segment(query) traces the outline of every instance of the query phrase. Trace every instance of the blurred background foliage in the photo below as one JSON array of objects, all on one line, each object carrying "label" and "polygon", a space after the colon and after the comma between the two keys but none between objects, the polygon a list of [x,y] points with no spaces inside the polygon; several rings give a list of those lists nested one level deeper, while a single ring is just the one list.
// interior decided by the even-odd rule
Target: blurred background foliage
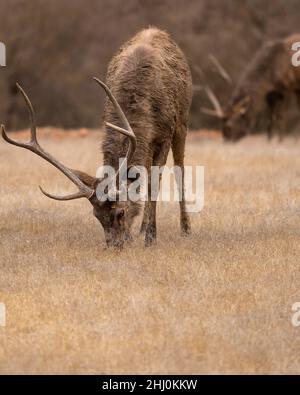
[{"label": "blurred background foliage", "polygon": [[[20,82],[28,92],[36,108],[39,126],[54,126],[67,128],[86,127],[99,127],[105,94],[92,81],[93,76],[105,78],[107,64],[120,45],[139,30],[151,25],[167,30],[184,51],[191,67],[195,85],[202,84],[206,79],[224,104],[233,90],[214,70],[209,59],[209,54],[215,54],[235,82],[243,70],[263,42],[268,39],[282,37],[294,32],[300,31],[300,0],[115,0],[0,0],[1,21],[0,26],[0,40],[6,44],[7,52],[7,67],[0,68],[0,121],[6,123],[8,129],[19,129],[28,126],[27,110],[15,87],[15,81]],[[209,105],[205,96],[201,91],[195,91],[191,119],[191,128],[210,127],[219,127],[218,122],[202,114],[199,109],[201,105]],[[203,75],[197,71],[197,67],[201,68]]]}]

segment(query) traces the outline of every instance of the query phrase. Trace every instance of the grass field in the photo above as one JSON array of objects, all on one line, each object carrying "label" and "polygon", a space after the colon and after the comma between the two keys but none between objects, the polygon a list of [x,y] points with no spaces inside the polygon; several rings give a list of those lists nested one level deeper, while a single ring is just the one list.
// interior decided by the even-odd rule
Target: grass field
[{"label": "grass field", "polygon": [[[72,184],[46,162],[26,151],[0,141],[0,250],[0,301],[7,305],[7,326],[0,328],[0,373],[109,373],[187,373],[300,373],[300,327],[291,326],[292,305],[300,299],[300,142],[286,140],[281,144],[265,141],[265,137],[250,137],[235,145],[224,144],[219,137],[210,139],[197,133],[188,138],[186,164],[205,165],[205,206],[202,212],[192,215],[193,235],[186,239],[180,238],[178,208],[175,203],[158,205],[158,244],[146,250],[136,224],[136,239],[131,247],[120,253],[105,249],[102,229],[91,213],[92,209],[88,201],[58,202],[49,200],[38,191],[39,184],[48,191],[61,193],[74,190]],[[67,165],[93,173],[101,162],[99,150],[100,133],[71,133],[68,138],[54,131],[43,135],[41,144]]]}]

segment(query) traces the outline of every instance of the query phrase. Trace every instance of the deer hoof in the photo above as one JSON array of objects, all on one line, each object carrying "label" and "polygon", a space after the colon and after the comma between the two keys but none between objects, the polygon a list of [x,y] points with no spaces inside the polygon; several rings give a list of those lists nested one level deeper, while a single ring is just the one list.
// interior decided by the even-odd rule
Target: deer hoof
[{"label": "deer hoof", "polygon": [[191,233],[191,226],[189,220],[188,220],[181,222],[181,236],[186,237],[190,235]]},{"label": "deer hoof", "polygon": [[156,228],[152,226],[148,226],[146,231],[145,242],[145,246],[148,247],[152,245],[156,242]]}]

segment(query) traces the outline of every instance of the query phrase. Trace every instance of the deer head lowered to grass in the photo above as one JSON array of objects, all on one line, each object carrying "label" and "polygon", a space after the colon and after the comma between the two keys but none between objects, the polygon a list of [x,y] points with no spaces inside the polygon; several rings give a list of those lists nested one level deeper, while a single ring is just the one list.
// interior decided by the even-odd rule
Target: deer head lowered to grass
[{"label": "deer head lowered to grass", "polygon": [[[124,172],[126,177],[125,193],[132,180],[129,170],[134,166],[142,166],[148,170],[148,200],[145,205],[141,231],[145,233],[145,243],[150,246],[156,239],[156,200],[150,200],[151,192],[151,166],[164,166],[171,146],[175,164],[182,169],[182,185],[184,185],[184,151],[188,117],[192,94],[192,85],[190,71],[184,56],[179,48],[171,39],[168,34],[155,28],[150,28],[140,32],[131,40],[126,43],[110,62],[107,75],[107,85],[95,78],[96,82],[104,89],[109,99],[106,104],[104,115],[106,136],[103,143],[104,164],[115,169],[115,182]],[[31,120],[31,140],[27,143],[17,142],[8,137],[2,124],[1,128],[4,140],[11,144],[27,149],[40,156],[65,174],[78,187],[78,192],[65,196],[57,196],[46,192],[40,188],[44,195],[55,200],[70,200],[86,197],[93,206],[93,213],[103,227],[107,245],[122,248],[125,241],[131,239],[130,230],[134,219],[140,212],[140,202],[127,199],[119,199],[120,190],[116,190],[115,183],[110,183],[107,196],[114,195],[114,199],[102,198],[98,188],[104,179],[90,176],[83,172],[66,167],[43,149],[38,143],[36,129],[35,113],[29,98],[21,87],[17,85],[27,104]],[[190,226],[183,189],[181,193],[180,208],[180,218],[182,235],[190,234]],[[119,165],[120,158],[126,159]],[[123,169],[124,164],[128,165],[128,169]]]},{"label": "deer head lowered to grass", "polygon": [[[210,88],[206,85],[205,89],[209,99],[215,109],[202,109],[203,112],[221,118],[223,135],[226,140],[236,141],[250,133],[255,126],[261,114],[266,112],[268,123],[267,133],[270,139],[273,135],[273,131],[276,126],[281,138],[286,128],[286,115],[289,104],[289,99],[294,95],[297,99],[299,110],[300,108],[300,66],[295,67],[292,62],[292,57],[294,53],[292,47],[294,43],[300,42],[300,34],[294,34],[282,39],[272,40],[265,43],[257,52],[242,74],[225,108],[222,107],[219,101]],[[228,75],[219,62],[214,61],[222,77]]]}]

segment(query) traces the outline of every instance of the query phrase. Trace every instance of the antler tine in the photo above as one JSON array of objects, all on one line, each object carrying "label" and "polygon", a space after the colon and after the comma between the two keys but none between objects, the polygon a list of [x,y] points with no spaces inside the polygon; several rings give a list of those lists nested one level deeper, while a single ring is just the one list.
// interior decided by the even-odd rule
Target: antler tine
[{"label": "antler tine", "polygon": [[200,77],[202,79],[204,79],[204,73],[202,69],[197,65],[194,65],[193,67],[196,72]]},{"label": "antler tine", "polygon": [[23,89],[17,81],[16,85],[18,89],[22,95],[28,107],[31,123],[31,136],[30,143],[23,143],[15,141],[9,138],[6,133],[4,125],[1,125],[1,130],[3,139],[9,143],[16,146],[24,148],[27,148],[31,150],[31,146],[35,145],[38,146],[38,143],[36,137],[36,123],[35,112],[31,102],[29,98]]},{"label": "antler tine", "polygon": [[1,127],[1,131],[3,139],[10,144],[20,147],[25,148],[32,150],[31,145],[30,147],[27,143],[23,143],[15,141],[9,138],[5,131],[5,127],[2,123]]},{"label": "antler tine", "polygon": [[209,86],[205,86],[204,88],[207,95],[213,105],[215,109],[216,116],[217,116],[220,118],[224,117],[224,112],[220,103],[216,96],[210,88]]},{"label": "antler tine", "polygon": [[46,196],[49,198],[60,201],[65,201],[72,200],[80,198],[87,198],[87,196],[85,192],[83,191],[79,191],[76,193],[68,195],[62,196],[51,194],[43,190],[43,189],[40,185],[39,187],[40,191]]},{"label": "antler tine", "polygon": [[206,108],[205,107],[201,107],[201,112],[207,115],[213,116],[219,118],[220,118],[220,117],[215,110]]},{"label": "antler tine", "polygon": [[[25,92],[21,86],[18,84],[16,85],[24,98],[27,105],[29,109],[31,122],[31,138],[28,143],[24,143],[12,140],[6,133],[4,125],[1,125],[1,130],[3,139],[10,144],[23,148],[27,149],[33,152],[47,161],[59,170],[65,175],[79,188],[79,192],[75,194],[67,196],[63,199],[59,200],[69,200],[82,197],[90,198],[94,194],[94,190],[90,188],[82,182],[72,170],[65,166],[57,160],[50,154],[43,149],[39,144],[37,140],[36,128],[35,113],[32,105],[30,100]],[[46,196],[53,198],[54,195],[47,194],[42,191]]]},{"label": "antler tine", "polygon": [[99,79],[95,77],[93,79],[103,88],[114,106],[117,113],[125,128],[120,127],[107,122],[106,123],[107,126],[129,137],[130,144],[125,160],[120,167],[117,173],[118,174],[123,165],[127,160],[129,163],[136,149],[137,141],[136,137],[126,117],[117,100],[112,93],[108,86]]},{"label": "antler tine", "polygon": [[214,64],[217,70],[222,77],[223,78],[230,84],[232,84],[232,80],[231,78],[225,69],[221,64],[217,58],[212,54],[210,54],[209,57],[210,61]]}]

